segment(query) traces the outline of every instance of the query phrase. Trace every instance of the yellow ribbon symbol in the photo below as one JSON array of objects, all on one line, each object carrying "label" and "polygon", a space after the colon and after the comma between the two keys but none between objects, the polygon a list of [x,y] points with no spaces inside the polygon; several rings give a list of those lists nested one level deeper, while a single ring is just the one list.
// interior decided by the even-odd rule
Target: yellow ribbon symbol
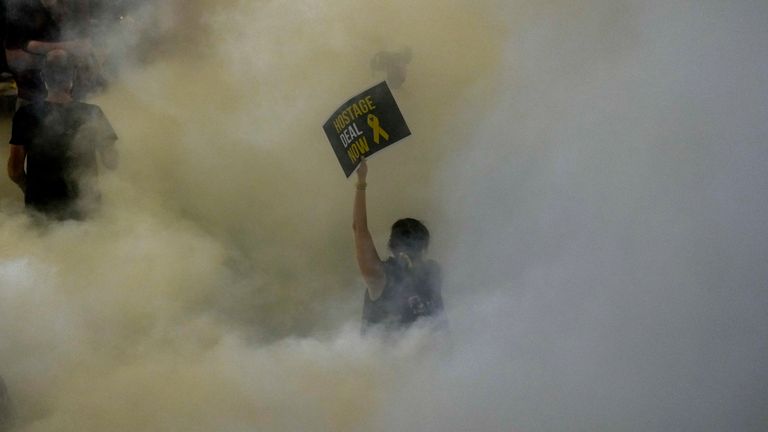
[{"label": "yellow ribbon symbol", "polygon": [[368,125],[372,128],[373,134],[373,139],[376,144],[379,144],[379,136],[383,137],[385,140],[389,140],[389,134],[385,130],[381,128],[378,118],[372,114],[368,114],[367,121]]}]

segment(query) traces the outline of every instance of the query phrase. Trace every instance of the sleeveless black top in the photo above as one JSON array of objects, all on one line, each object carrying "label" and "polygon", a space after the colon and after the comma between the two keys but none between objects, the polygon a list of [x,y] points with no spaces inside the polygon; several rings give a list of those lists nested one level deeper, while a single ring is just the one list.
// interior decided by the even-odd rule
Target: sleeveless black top
[{"label": "sleeveless black top", "polygon": [[371,300],[367,290],[364,292],[363,323],[362,329],[363,333],[373,326],[380,325],[389,330],[406,328],[422,317],[435,317],[443,311],[443,303],[441,293],[441,280],[440,269],[436,262],[431,260],[416,264],[412,264],[407,260],[391,257],[384,263],[384,270],[386,281],[382,294],[375,300]]}]

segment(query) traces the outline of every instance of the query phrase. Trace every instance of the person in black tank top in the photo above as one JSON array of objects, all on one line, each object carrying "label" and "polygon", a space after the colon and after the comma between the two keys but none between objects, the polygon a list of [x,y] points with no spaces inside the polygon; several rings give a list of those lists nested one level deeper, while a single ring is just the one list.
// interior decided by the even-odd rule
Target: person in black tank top
[{"label": "person in black tank top", "polygon": [[405,329],[422,318],[442,318],[444,308],[441,292],[441,273],[439,265],[434,261],[426,258],[425,254],[429,241],[429,231],[420,221],[410,218],[400,219],[393,224],[388,246],[393,255],[385,260],[380,259],[367,226],[366,192],[367,164],[364,159],[357,170],[358,179],[353,212],[353,227],[358,265],[367,286],[364,296],[362,323],[363,333],[376,326],[388,330]]}]

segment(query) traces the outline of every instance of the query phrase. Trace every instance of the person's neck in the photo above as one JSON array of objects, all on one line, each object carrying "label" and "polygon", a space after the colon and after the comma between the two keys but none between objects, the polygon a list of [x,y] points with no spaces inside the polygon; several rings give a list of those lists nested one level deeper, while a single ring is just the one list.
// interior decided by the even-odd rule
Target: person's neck
[{"label": "person's neck", "polygon": [[72,97],[68,93],[60,91],[49,91],[46,101],[54,103],[64,104],[72,102]]}]

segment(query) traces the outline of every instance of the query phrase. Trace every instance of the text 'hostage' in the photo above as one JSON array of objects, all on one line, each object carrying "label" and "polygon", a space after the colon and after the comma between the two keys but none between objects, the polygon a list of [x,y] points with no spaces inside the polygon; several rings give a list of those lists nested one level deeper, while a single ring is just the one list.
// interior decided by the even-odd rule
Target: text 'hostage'
[{"label": "text 'hostage'", "polygon": [[409,135],[410,131],[407,126],[387,85],[383,82],[350,99],[338,109],[324,125],[324,129],[329,140],[346,175],[350,175],[359,163],[361,156],[368,156],[385,147]]}]

